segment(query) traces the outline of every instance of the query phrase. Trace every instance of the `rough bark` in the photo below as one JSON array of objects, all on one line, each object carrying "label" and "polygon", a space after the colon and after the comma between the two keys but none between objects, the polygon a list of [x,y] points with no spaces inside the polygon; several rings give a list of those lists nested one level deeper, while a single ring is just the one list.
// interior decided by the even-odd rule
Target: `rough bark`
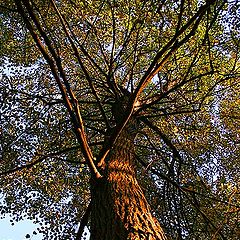
[{"label": "rough bark", "polygon": [[152,216],[149,205],[140,186],[136,178],[133,150],[133,139],[127,127],[121,134],[116,143],[109,156],[105,171],[105,177],[96,182],[92,182],[92,202],[91,225],[91,240],[125,240],[127,239],[132,240],[157,239],[162,240],[166,238],[157,220]]}]

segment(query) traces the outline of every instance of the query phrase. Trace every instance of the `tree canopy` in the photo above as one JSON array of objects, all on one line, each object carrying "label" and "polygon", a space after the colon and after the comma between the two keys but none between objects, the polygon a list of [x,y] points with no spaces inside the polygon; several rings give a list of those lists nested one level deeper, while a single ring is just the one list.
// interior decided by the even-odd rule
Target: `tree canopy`
[{"label": "tree canopy", "polygon": [[80,239],[79,227],[89,226],[90,181],[105,176],[102,167],[118,138],[133,118],[137,123],[127,129],[130,136],[134,131],[134,153],[137,178],[151,207],[153,215],[160,223],[168,239],[240,239],[239,225],[240,197],[239,185],[240,173],[240,43],[240,1],[192,0],[171,1],[165,0],[118,0],[0,0],[0,22],[1,26],[0,43],[0,192],[4,200],[0,206],[1,218],[10,213],[14,221],[19,221],[25,216],[43,225],[35,231],[43,233],[45,239]]}]

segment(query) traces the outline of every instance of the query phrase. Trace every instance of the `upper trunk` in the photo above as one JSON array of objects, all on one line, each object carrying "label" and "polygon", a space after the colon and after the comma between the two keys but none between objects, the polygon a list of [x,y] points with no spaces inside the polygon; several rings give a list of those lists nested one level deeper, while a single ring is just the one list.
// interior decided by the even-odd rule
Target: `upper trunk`
[{"label": "upper trunk", "polygon": [[128,126],[123,130],[109,155],[104,177],[97,182],[93,182],[91,191],[92,197],[91,231],[91,240],[121,240],[132,239],[136,240],[151,239],[166,239],[162,230],[157,220],[152,216],[149,205],[140,186],[139,185],[135,175],[134,150],[133,137]]}]

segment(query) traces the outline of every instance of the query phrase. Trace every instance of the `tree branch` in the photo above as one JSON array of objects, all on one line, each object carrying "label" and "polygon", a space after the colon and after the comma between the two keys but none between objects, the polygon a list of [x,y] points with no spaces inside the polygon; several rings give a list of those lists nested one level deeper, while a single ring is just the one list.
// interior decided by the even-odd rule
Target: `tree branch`
[{"label": "tree branch", "polygon": [[[154,59],[150,65],[144,76],[143,76],[134,92],[130,97],[128,102],[128,106],[125,111],[125,113],[122,119],[119,124],[115,127],[114,131],[110,138],[109,144],[106,148],[103,155],[105,157],[112,147],[116,140],[134,112],[134,106],[136,102],[138,97],[155,74],[163,67],[165,63],[175,51],[193,35],[199,23],[207,9],[211,6],[210,5],[216,2],[216,0],[209,0],[208,3],[200,7],[196,14],[186,23],[162,49],[162,50],[157,53]],[[189,34],[187,34],[179,43],[175,41],[193,24],[194,24]],[[166,54],[160,62],[158,64],[159,59],[165,54]],[[168,50],[172,45],[172,47],[168,52]]]},{"label": "tree branch", "polygon": [[[156,170],[152,168],[150,170],[151,173],[156,175],[170,183],[178,189],[179,189],[179,191],[183,193],[192,206],[201,214],[205,221],[211,225],[215,230],[219,230],[218,229],[211,220],[212,219],[209,219],[207,215],[201,210],[199,206],[197,206],[187,194],[189,191],[189,189],[183,188],[176,182],[164,174],[159,171]],[[145,167],[149,166],[139,157],[135,154],[136,159]],[[225,240],[227,240],[221,231],[220,233],[219,231],[219,235]],[[195,192],[195,190],[194,193],[198,194],[198,192]],[[191,192],[193,192],[194,191],[190,191]]]},{"label": "tree branch", "polygon": [[[66,148],[60,151],[52,153],[46,154],[33,161],[29,163],[22,166],[17,167],[13,169],[8,170],[0,173],[0,176],[3,176],[14,173],[18,171],[20,171],[24,169],[30,169],[37,164],[40,163],[46,159],[49,158],[57,156],[70,151],[76,150],[80,148],[80,146],[76,146],[72,147]],[[78,163],[83,163],[81,162],[75,162]]]},{"label": "tree branch", "polygon": [[174,156],[179,159],[180,162],[184,162],[183,161],[178,150],[177,149],[172,143],[170,139],[155,125],[145,117],[141,117],[140,120],[145,123],[148,127],[155,131],[161,138],[172,151]]},{"label": "tree branch", "polygon": [[0,8],[4,9],[11,12],[17,12],[17,9],[13,9],[2,5],[0,5]]},{"label": "tree branch", "polygon": [[[22,17],[26,24],[31,34],[39,49],[48,63],[50,67],[54,77],[58,85],[67,108],[74,126],[76,136],[80,144],[82,151],[90,170],[92,174],[95,178],[100,178],[101,176],[96,167],[93,160],[93,156],[90,148],[87,141],[85,133],[83,124],[79,110],[79,106],[76,98],[67,80],[63,69],[61,63],[60,57],[56,53],[54,49],[51,44],[51,42],[42,28],[36,17],[33,12],[28,0],[22,0],[32,20],[36,26],[38,30],[42,36],[49,50],[53,57],[53,60],[47,51],[33,28],[26,15],[22,5],[21,1],[15,0],[16,6],[17,4],[18,11]],[[58,69],[59,71],[64,83],[64,86],[62,83],[58,73]],[[72,104],[70,100],[67,93],[71,96]]]},{"label": "tree branch", "polygon": [[[68,30],[64,20],[54,1],[55,0],[51,0],[51,2],[59,18],[65,33],[67,36],[70,42],[75,55],[85,75],[92,92],[96,100],[99,107],[101,113],[105,121],[107,128],[110,128],[109,122],[107,118],[104,110],[99,97],[96,90],[94,86],[91,78],[81,59],[80,55],[76,46]],[[91,59],[91,58],[85,49],[81,45],[81,49],[85,54],[87,56]],[[78,106],[78,102],[76,102],[77,107]],[[80,116],[80,111],[78,111],[78,112]],[[75,101],[77,101],[76,99],[75,97]],[[91,61],[95,62],[94,60]],[[100,70],[102,71],[101,68]]]},{"label": "tree branch", "polygon": [[[178,31],[176,33],[173,37],[162,49],[162,50],[157,53],[154,59],[150,65],[144,76],[143,76],[134,93],[134,98],[137,98],[141,93],[145,87],[152,79],[162,68],[167,61],[177,49],[181,46],[192,36],[193,36],[206,10],[208,9],[209,5],[207,4],[204,6],[200,7],[197,13]],[[177,42],[177,39],[195,22],[190,32],[179,42]],[[158,63],[159,59],[166,54],[164,58]],[[172,47],[168,52],[168,50],[172,45]]]},{"label": "tree branch", "polygon": [[90,215],[92,207],[92,206],[91,202],[90,202],[80,222],[80,224],[75,240],[81,240],[82,234],[83,236],[84,229],[88,222]]}]

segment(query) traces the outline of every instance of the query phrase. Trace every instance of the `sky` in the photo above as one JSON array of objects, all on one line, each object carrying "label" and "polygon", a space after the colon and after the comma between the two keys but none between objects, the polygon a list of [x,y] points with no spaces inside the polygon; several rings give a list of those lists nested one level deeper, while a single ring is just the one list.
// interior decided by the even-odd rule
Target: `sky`
[{"label": "sky", "polygon": [[[43,238],[43,234],[39,233],[38,234],[37,228],[41,226],[37,224],[34,224],[31,220],[25,219],[19,222],[14,222],[14,225],[11,225],[10,219],[11,219],[8,215],[5,219],[0,219],[0,240],[42,240]],[[83,239],[89,240],[90,238],[89,232],[85,227],[85,231],[87,234]],[[33,231],[37,231],[37,235],[32,235]],[[30,234],[30,238],[28,238],[24,237],[28,234]]]},{"label": "sky", "polygon": [[41,233],[37,233],[37,234],[38,235],[34,235],[31,233],[35,230],[37,232],[36,229],[41,225],[35,224],[30,220],[26,219],[25,219],[19,222],[14,223],[14,224],[12,227],[10,220],[11,219],[8,215],[6,218],[2,219],[0,219],[0,240],[25,240],[28,238],[25,238],[26,234],[30,234],[31,237],[27,239],[32,240],[42,240],[43,236]]}]

